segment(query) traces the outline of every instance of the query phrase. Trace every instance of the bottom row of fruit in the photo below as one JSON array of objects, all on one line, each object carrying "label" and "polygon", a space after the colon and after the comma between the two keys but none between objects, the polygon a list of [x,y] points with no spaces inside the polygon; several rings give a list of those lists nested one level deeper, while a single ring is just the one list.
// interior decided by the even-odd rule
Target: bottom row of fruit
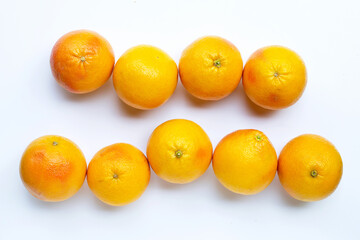
[{"label": "bottom row of fruit", "polygon": [[132,145],[121,143],[114,144],[106,147],[97,152],[87,167],[85,157],[79,148],[70,140],[60,136],[49,135],[41,137],[33,141],[26,149],[22,157],[20,165],[20,176],[25,186],[30,193],[37,198],[46,201],[60,201],[70,198],[81,188],[87,174],[87,181],[90,188],[97,198],[105,203],[116,206],[129,204],[140,197],[148,185],[150,178],[150,170],[149,163],[155,173],[161,178],[168,182],[180,184],[192,182],[205,172],[212,161],[214,173],[222,185],[234,193],[249,195],[258,193],[265,189],[273,180],[277,171],[282,185],[291,196],[301,201],[317,201],[329,196],[336,188],[342,176],[342,160],[340,154],[332,144],[324,138],[317,135],[307,134],[299,136],[290,141],[283,149],[278,159],[275,149],[267,137],[261,131],[250,129],[236,131],[225,136],[218,144],[214,152],[209,138],[202,128],[192,121],[181,119],[174,119],[163,123],[155,129],[149,139],[147,147],[147,158],[142,152]]}]

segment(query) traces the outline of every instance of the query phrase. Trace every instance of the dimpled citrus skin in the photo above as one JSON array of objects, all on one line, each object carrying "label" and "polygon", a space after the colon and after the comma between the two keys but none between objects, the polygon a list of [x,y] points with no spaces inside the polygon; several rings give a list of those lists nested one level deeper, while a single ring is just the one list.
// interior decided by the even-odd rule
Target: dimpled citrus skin
[{"label": "dimpled citrus skin", "polygon": [[280,181],[285,190],[293,197],[299,200],[308,202],[321,200],[329,196],[337,187],[341,179],[343,170],[343,165],[341,157],[334,145],[324,138],[320,136],[312,134],[305,134],[297,137],[288,142],[281,152],[279,158],[278,173]]},{"label": "dimpled citrus skin", "polygon": [[168,182],[182,184],[192,182],[203,174],[207,169],[211,161],[212,155],[212,145],[208,136],[200,126],[191,121],[183,119],[174,119],[163,123],[155,129],[149,139],[147,149],[147,154],[149,162],[152,168],[157,175]]},{"label": "dimpled citrus skin", "polygon": [[60,136],[48,135],[39,138],[30,143],[23,154],[20,164],[20,175],[23,182],[28,191],[35,197],[43,201],[56,202],[66,200],[75,194],[80,188],[85,180],[86,172],[86,161],[84,156],[80,149],[71,141],[68,139]]},{"label": "dimpled citrus skin", "polygon": [[106,147],[97,152],[89,164],[87,178],[88,185],[97,198],[107,204],[115,206],[120,206],[128,204],[138,199],[146,189],[150,180],[150,168],[147,160],[144,154],[135,147],[129,144],[122,143],[118,143]]},{"label": "dimpled citrus skin", "polygon": [[182,83],[188,92],[199,99],[208,100],[219,100],[229,95],[238,85],[241,79],[243,67],[243,63],[240,52],[232,43],[225,39],[215,36],[207,36],[199,39],[190,44],[183,52],[179,62],[179,72]]},{"label": "dimpled citrus skin", "polygon": [[257,130],[248,129],[246,130],[239,130],[229,134],[222,139],[217,146],[214,152],[213,160],[212,164],[214,172],[221,184],[231,191],[240,194],[249,195],[258,193],[265,189],[272,181],[276,173],[277,165],[277,157],[276,152],[270,141],[262,132]]},{"label": "dimpled citrus skin", "polygon": [[111,76],[115,61],[112,47],[107,40],[95,32],[87,30],[79,30],[77,31],[69,32],[60,38],[55,44],[51,52],[50,63],[53,76],[60,85],[67,90],[73,93],[81,94],[91,92],[102,86]]},{"label": "dimpled citrus skin", "polygon": [[113,76],[113,83],[118,96],[123,101],[127,104],[135,108],[144,110],[156,108],[165,103],[173,93],[177,85],[178,77],[177,66],[173,59],[163,51],[161,49],[147,45],[139,45],[128,50],[120,57],[115,66]]},{"label": "dimpled citrus skin", "polygon": [[307,81],[307,74],[304,62],[295,52],[287,48],[280,46],[268,46],[260,49],[253,53],[245,64],[242,83],[245,91],[250,100],[261,107],[272,110],[282,109],[293,105],[301,96],[305,88]]}]

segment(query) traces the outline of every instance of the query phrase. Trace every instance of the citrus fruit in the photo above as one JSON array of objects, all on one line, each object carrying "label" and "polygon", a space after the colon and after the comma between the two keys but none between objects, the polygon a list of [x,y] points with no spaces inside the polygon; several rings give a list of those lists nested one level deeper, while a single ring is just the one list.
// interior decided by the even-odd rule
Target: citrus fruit
[{"label": "citrus fruit", "polygon": [[144,154],[135,147],[129,144],[122,143],[118,143],[106,147],[97,152],[89,164],[88,168],[87,181],[90,188],[97,198],[107,204],[115,206],[120,206],[128,204],[138,199],[143,193],[147,187],[150,179],[150,170],[148,162]]},{"label": "citrus fruit", "polygon": [[50,62],[52,73],[57,82],[64,88],[70,92],[79,94],[91,92],[99,88],[110,78],[114,64],[114,54],[112,48],[106,39],[95,32],[87,30],[79,30],[70,32],[62,36],[55,44],[51,53]]},{"label": "citrus fruit", "polygon": [[231,191],[240,194],[249,195],[258,193],[265,189],[272,181],[276,173],[277,167],[277,156],[274,148],[265,134],[260,131],[251,129],[247,129],[245,130],[239,130],[231,133],[226,136],[220,141],[215,149],[212,164],[214,172],[216,176],[222,185]]},{"label": "citrus fruit", "polygon": [[147,45],[139,45],[128,50],[119,58],[115,66],[113,76],[113,83],[118,96],[122,101],[131,106],[138,109],[152,109],[158,107],[166,102],[173,93],[176,87],[178,79],[177,65],[172,58],[159,48]]},{"label": "citrus fruit", "polygon": [[282,109],[293,105],[301,96],[305,88],[307,80],[307,75],[305,65],[300,56],[290,49],[280,46],[270,46],[259,49],[251,55],[244,67],[243,77],[243,81],[242,81],[245,92],[251,101],[264,108],[272,110]]},{"label": "citrus fruit", "polygon": [[243,63],[240,52],[232,43],[225,39],[215,36],[207,36],[199,39],[190,44],[182,53],[179,63],[179,72],[182,83],[188,92],[199,99],[208,100],[219,100],[229,95],[238,85],[241,79],[243,67]]},{"label": "citrus fruit", "polygon": [[285,190],[294,198],[303,201],[317,201],[325,198],[331,194],[337,187],[342,176],[343,166],[341,156],[334,146],[327,140],[320,136],[312,134],[305,134],[297,137],[288,142],[281,152],[279,157],[278,172],[280,181]]},{"label": "citrus fruit", "polygon": [[207,169],[211,161],[212,155],[212,145],[208,136],[200,126],[190,120],[180,119],[175,119],[164,122],[155,129],[149,139],[147,149],[147,156],[150,164],[155,173],[161,178],[169,182],[182,184],[192,182],[203,174]]},{"label": "citrus fruit", "polygon": [[73,142],[66,138],[60,136],[48,135],[39,138],[30,143],[23,154],[20,163],[20,176],[27,190],[35,197],[41,200],[52,202],[62,201],[67,199],[74,195],[81,187],[85,179],[87,166],[85,158],[82,152]]}]

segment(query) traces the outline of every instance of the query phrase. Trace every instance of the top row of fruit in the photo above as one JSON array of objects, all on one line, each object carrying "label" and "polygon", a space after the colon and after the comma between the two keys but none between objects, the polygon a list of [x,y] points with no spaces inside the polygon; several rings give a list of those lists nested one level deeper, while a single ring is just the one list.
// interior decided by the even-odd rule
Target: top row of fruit
[{"label": "top row of fruit", "polygon": [[[207,36],[196,40],[183,51],[179,63],[179,72],[181,81],[186,90],[195,97],[204,100],[218,100],[227,96],[234,91],[239,84],[241,79],[245,92],[251,101],[264,108],[274,110],[285,108],[294,104],[301,96],[306,86],[307,76],[305,64],[298,54],[288,48],[280,46],[270,46],[259,49],[251,55],[243,69],[243,61],[239,50],[228,40],[215,36]],[[52,50],[50,61],[51,69],[54,77],[61,86],[70,92],[80,94],[92,92],[100,87],[113,75],[113,84],[120,99],[130,106],[140,109],[152,109],[158,107],[166,102],[174,92],[178,81],[178,68],[174,60],[167,54],[159,48],[148,45],[141,45],[130,48],[120,57],[114,66],[115,60],[112,47],[106,39],[95,32],[86,30],[78,30],[66,34],[57,41]]]}]

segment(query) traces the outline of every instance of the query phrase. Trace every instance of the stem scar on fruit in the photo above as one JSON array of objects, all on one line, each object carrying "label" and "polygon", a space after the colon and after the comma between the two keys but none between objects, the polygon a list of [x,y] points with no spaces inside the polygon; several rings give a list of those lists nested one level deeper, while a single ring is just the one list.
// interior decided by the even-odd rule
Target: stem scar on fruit
[{"label": "stem scar on fruit", "polygon": [[115,173],[114,172],[113,177],[114,179],[118,179],[118,175]]},{"label": "stem scar on fruit", "polygon": [[183,154],[181,150],[177,150],[175,153],[176,158],[180,158]]},{"label": "stem scar on fruit", "polygon": [[274,77],[278,77],[279,75],[278,71],[277,73],[276,71],[274,74]]},{"label": "stem scar on fruit", "polygon": [[316,170],[312,170],[310,173],[310,174],[314,179],[318,174],[318,172]]},{"label": "stem scar on fruit", "polygon": [[257,141],[261,141],[262,140],[260,135],[256,135],[255,138]]},{"label": "stem scar on fruit", "polygon": [[82,61],[80,62],[85,62],[85,57],[83,56],[81,56],[80,60]]},{"label": "stem scar on fruit", "polygon": [[216,59],[218,60],[214,60],[214,66],[218,67],[219,69],[221,66],[221,64],[220,59]]},{"label": "stem scar on fruit", "polygon": [[53,141],[52,145],[55,146],[59,145],[58,144],[58,142],[54,141]]}]

